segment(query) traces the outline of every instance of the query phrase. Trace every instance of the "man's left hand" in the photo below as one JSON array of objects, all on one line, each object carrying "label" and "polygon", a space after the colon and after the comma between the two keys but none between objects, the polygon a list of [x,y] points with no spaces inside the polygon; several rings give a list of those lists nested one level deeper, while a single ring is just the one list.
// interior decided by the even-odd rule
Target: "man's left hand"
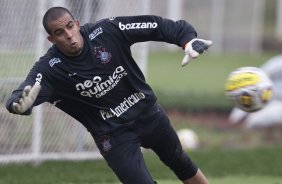
[{"label": "man's left hand", "polygon": [[196,58],[199,54],[201,54],[207,50],[212,44],[212,42],[211,40],[207,40],[195,38],[193,39],[185,45],[184,50],[185,48],[185,55],[181,63],[182,67],[188,64],[191,60],[192,59]]}]

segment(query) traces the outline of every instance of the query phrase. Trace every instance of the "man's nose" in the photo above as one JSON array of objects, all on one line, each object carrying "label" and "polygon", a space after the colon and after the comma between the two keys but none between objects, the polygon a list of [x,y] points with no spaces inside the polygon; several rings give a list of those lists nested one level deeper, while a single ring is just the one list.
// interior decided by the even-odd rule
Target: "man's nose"
[{"label": "man's nose", "polygon": [[65,35],[67,36],[65,37],[69,39],[72,38],[73,35],[71,31],[67,30],[66,29]]}]

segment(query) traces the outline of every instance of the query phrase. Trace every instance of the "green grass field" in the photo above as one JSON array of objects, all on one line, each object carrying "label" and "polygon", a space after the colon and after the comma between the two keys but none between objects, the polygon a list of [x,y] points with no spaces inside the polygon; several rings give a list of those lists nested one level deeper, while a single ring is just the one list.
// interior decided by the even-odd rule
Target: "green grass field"
[{"label": "green grass field", "polygon": [[[190,155],[194,160],[206,174],[209,179],[211,184],[240,184],[244,183],[251,184],[282,184],[282,156],[281,158],[282,147],[270,147],[268,148],[259,148],[247,150],[228,150],[212,149],[199,151],[189,152]],[[21,165],[16,165],[0,166],[0,184],[49,184],[53,183],[60,184],[91,184],[95,183],[99,184],[106,183],[110,184],[119,183],[116,177],[109,169],[103,159],[95,161],[69,162],[64,161],[58,162],[47,162],[37,166],[33,166],[29,164]],[[180,183],[170,171],[170,170],[163,165],[153,153],[149,152],[144,154],[149,169],[154,179],[161,184],[173,184]]]}]

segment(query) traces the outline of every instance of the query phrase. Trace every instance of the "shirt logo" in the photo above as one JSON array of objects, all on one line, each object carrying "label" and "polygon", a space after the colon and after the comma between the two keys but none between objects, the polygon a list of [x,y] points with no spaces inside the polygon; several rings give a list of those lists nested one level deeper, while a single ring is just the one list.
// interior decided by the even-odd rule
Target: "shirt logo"
[{"label": "shirt logo", "polygon": [[96,47],[94,47],[94,54],[96,57],[96,58],[100,60],[102,64],[104,64],[109,63],[112,57],[111,53],[106,51],[106,48],[103,48],[100,46]]},{"label": "shirt logo", "polygon": [[146,98],[145,94],[141,92],[137,92],[133,94],[132,94],[124,99],[124,100],[115,107],[114,108],[110,108],[110,111],[105,110],[101,110],[99,111],[101,116],[104,120],[111,118],[115,116],[118,117],[120,116],[127,111],[136,104],[140,101]]},{"label": "shirt logo", "polygon": [[127,72],[125,70],[122,66],[118,66],[112,74],[108,76],[101,76],[97,75],[92,78],[76,84],[75,89],[79,92],[81,96],[86,96],[91,98],[93,97],[100,98],[105,95],[110,91],[115,88],[120,81],[123,77],[127,76]]},{"label": "shirt logo", "polygon": [[76,71],[75,73],[70,73],[68,74],[70,78],[71,77],[77,75]]},{"label": "shirt logo", "polygon": [[56,64],[61,62],[62,61],[58,58],[53,58],[49,61],[49,65],[52,67]]},{"label": "shirt logo", "polygon": [[158,27],[158,24],[155,22],[142,22],[130,23],[124,24],[120,22],[119,21],[119,26],[120,30],[124,30],[139,29],[154,29]]},{"label": "shirt logo", "polygon": [[98,35],[103,33],[103,29],[100,27],[96,29],[89,35],[90,42],[91,41],[97,37]]},{"label": "shirt logo", "polygon": [[135,93],[130,96],[126,98],[124,98],[124,102],[123,100],[119,105],[112,109],[113,108],[110,108],[111,112],[116,116],[118,117],[124,113],[129,109],[140,101],[140,100],[145,99],[145,94],[141,92],[137,92],[139,93]]}]

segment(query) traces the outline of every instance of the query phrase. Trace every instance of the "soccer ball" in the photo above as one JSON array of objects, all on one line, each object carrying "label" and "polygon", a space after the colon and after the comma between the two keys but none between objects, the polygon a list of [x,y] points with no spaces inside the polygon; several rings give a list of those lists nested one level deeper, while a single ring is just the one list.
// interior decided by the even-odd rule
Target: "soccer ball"
[{"label": "soccer ball", "polygon": [[199,144],[199,140],[198,136],[195,131],[192,130],[187,128],[183,128],[185,129],[181,129],[177,131],[177,135],[178,135],[180,141],[183,148],[183,149],[194,150],[198,148]]},{"label": "soccer ball", "polygon": [[254,112],[259,110],[263,108],[271,99],[273,95],[273,83],[267,75],[262,69],[255,67],[242,67],[233,71],[228,75],[227,80],[225,86],[226,94],[227,98],[231,100],[235,105],[237,107],[244,111],[249,112]]}]

